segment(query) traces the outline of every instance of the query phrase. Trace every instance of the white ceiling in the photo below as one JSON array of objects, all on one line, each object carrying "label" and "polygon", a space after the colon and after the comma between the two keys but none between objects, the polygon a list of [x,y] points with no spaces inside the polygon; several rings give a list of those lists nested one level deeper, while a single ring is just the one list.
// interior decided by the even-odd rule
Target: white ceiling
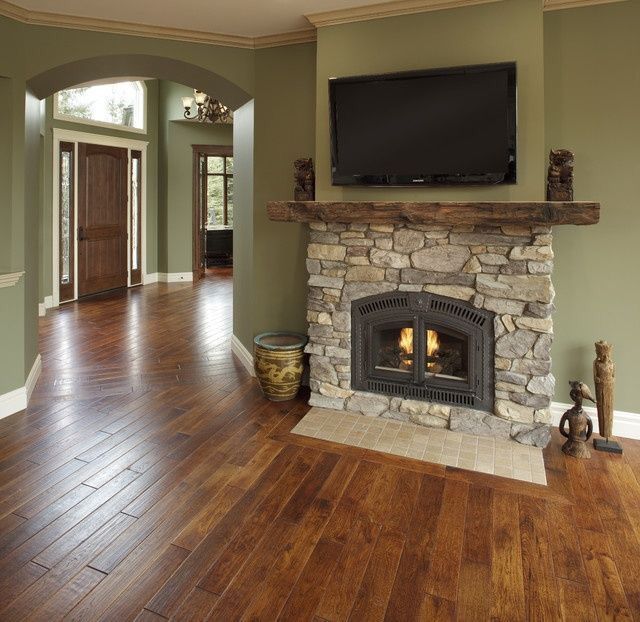
[{"label": "white ceiling", "polygon": [[178,2],[163,0],[56,0],[11,0],[12,4],[33,11],[73,16],[189,30],[202,32],[252,37],[277,34],[311,28],[310,23],[304,18],[306,14],[379,4],[381,0],[182,0]]}]

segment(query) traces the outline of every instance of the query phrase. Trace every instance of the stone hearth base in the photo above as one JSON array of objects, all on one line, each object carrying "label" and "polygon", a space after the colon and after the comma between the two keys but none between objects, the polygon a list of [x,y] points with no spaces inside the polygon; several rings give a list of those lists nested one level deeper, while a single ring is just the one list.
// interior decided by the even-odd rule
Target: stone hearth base
[{"label": "stone hearth base", "polygon": [[[311,405],[412,422],[417,424],[506,439],[511,438],[525,444],[544,446],[549,441],[550,401],[554,388],[550,356],[554,291],[550,276],[553,267],[552,236],[550,227],[515,227],[404,225],[381,225],[325,223],[310,223],[311,237],[308,249],[309,292],[308,303]],[[465,301],[495,314],[495,404],[493,413],[351,390],[351,302],[362,297],[390,291],[425,291]]]},{"label": "stone hearth base", "polygon": [[291,431],[297,434],[424,461],[545,485],[547,484],[542,450],[535,447],[527,447],[509,440],[500,440],[489,437],[480,437],[446,430],[430,429],[410,423],[387,420],[380,418],[365,418],[352,413],[317,408],[313,408]]}]

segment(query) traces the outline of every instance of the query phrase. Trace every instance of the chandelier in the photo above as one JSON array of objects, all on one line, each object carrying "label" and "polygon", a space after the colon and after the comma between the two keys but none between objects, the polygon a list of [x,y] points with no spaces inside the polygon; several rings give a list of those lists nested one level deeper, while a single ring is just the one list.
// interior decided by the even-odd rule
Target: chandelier
[{"label": "chandelier", "polygon": [[[194,97],[188,96],[182,97],[182,103],[185,110],[184,117],[188,119],[194,119],[200,122],[205,122],[212,123],[219,122],[224,123],[229,121],[232,116],[232,110],[219,101],[212,98],[204,92],[194,89]],[[197,106],[197,115],[194,116],[191,111],[194,101]]]}]

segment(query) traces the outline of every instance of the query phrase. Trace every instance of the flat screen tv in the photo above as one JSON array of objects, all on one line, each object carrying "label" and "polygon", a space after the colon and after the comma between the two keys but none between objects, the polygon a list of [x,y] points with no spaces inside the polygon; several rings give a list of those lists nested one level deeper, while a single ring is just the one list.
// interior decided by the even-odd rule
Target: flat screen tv
[{"label": "flat screen tv", "polygon": [[332,171],[333,185],[410,186],[444,184],[500,184],[516,182],[516,63],[501,63],[379,75],[329,79]]}]

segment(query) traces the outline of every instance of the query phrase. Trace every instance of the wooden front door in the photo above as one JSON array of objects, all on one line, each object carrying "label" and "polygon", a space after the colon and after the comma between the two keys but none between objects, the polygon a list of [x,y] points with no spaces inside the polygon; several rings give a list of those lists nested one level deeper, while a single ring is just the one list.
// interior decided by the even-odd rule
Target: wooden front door
[{"label": "wooden front door", "polygon": [[127,189],[128,179],[127,149],[81,143],[78,146],[78,295],[83,296],[127,286]]}]

